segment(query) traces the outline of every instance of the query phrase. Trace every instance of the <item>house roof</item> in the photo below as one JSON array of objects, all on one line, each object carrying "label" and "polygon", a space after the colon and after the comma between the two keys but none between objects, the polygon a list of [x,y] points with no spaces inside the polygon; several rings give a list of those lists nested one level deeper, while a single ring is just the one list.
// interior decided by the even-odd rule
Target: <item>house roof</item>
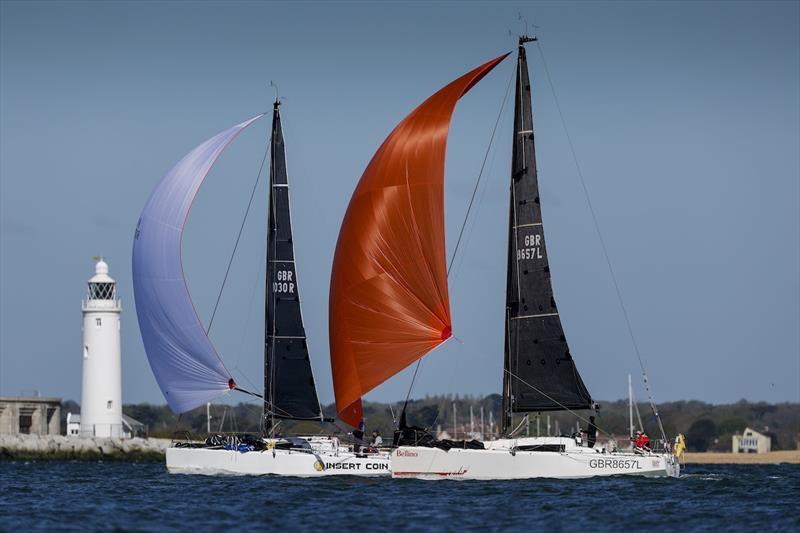
[{"label": "house roof", "polygon": [[143,423],[135,419],[124,414],[123,413],[122,417],[125,424],[132,428],[144,428],[145,426]]},{"label": "house roof", "polygon": [[[771,438],[769,436],[759,432],[749,427],[746,427],[743,431],[741,435],[742,436],[754,436],[766,438]],[[748,434],[751,433],[752,435]]]}]

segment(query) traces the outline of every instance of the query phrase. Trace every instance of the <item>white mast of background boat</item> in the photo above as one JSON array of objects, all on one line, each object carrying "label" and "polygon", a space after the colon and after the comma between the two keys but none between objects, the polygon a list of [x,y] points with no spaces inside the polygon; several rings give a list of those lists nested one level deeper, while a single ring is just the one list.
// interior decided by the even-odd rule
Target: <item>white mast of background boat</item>
[{"label": "white mast of background boat", "polygon": [[628,374],[628,384],[629,406],[629,438],[633,438],[634,433],[633,412],[633,391],[632,387],[631,374]]}]

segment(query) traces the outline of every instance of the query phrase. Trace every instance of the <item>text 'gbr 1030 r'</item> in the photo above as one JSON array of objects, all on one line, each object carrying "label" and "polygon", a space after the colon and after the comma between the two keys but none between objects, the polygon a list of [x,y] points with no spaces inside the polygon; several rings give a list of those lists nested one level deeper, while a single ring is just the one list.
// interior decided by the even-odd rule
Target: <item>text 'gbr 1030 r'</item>
[{"label": "text 'gbr 1030 r'", "polygon": [[276,272],[277,281],[274,281],[272,289],[274,293],[286,293],[293,294],[295,291],[295,285],[293,272],[290,270],[280,270]]}]

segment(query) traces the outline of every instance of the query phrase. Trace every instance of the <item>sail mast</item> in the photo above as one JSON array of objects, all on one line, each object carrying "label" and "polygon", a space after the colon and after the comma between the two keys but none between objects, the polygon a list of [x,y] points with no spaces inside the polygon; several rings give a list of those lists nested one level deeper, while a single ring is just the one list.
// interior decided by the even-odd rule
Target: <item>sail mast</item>
[{"label": "sail mast", "polygon": [[510,430],[511,414],[517,412],[586,409],[592,407],[592,400],[573,362],[562,326],[553,293],[549,263],[545,246],[535,153],[531,91],[524,43],[536,41],[535,37],[524,35],[519,38],[515,98],[514,132],[510,192],[507,285],[502,427],[505,435]]},{"label": "sail mast", "polygon": [[265,281],[265,296],[264,303],[265,307],[264,342],[264,382],[263,405],[264,434],[270,434],[274,429],[274,362],[274,321],[275,309],[274,293],[271,286],[271,282],[275,276],[270,267],[274,262],[277,255],[277,223],[275,219],[275,200],[273,194],[276,169],[276,154],[277,134],[280,130],[280,117],[279,110],[280,102],[276,94],[276,99],[273,105],[273,117],[270,141],[270,171],[268,201],[268,227]]},{"label": "sail mast", "polygon": [[264,409],[265,433],[272,430],[275,419],[322,420],[322,415],[311,367],[308,346],[302,317],[295,263],[290,210],[288,176],[280,113],[280,102],[277,98],[274,104],[270,152],[270,165],[268,235],[266,261],[264,371]]}]

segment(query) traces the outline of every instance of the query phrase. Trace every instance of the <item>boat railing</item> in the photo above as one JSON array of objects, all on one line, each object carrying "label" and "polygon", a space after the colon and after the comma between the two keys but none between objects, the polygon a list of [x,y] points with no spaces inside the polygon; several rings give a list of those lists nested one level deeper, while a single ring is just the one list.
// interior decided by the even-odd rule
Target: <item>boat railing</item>
[{"label": "boat railing", "polygon": [[633,447],[631,449],[632,452],[642,455],[647,455],[671,453],[673,452],[672,446],[670,442],[659,439],[657,440],[651,441],[651,445],[644,449]]},{"label": "boat railing", "polygon": [[202,447],[204,444],[203,440],[199,440],[193,437],[193,435],[188,431],[185,430],[181,431],[177,431],[173,432],[171,443],[171,447]]}]

